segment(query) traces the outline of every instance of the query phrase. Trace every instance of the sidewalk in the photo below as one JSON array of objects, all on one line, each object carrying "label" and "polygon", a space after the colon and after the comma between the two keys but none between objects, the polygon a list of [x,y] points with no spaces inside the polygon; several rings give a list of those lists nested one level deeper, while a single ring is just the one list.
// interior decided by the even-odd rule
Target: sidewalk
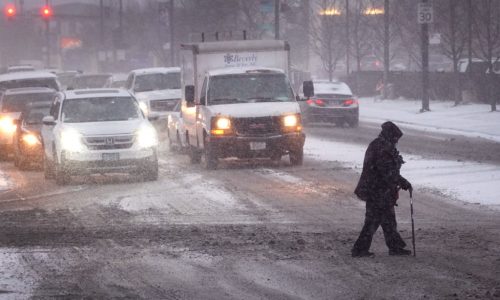
[{"label": "sidewalk", "polygon": [[380,123],[387,120],[393,121],[403,128],[408,128],[436,132],[468,136],[469,137],[479,137],[498,142],[500,142],[500,111],[496,112],[490,112],[490,105],[484,104],[469,104],[454,106],[453,101],[441,102],[431,101],[430,106],[431,112],[420,113],[421,101],[413,100],[383,100],[372,98],[360,98],[360,119],[363,121],[369,121]]},{"label": "sidewalk", "polygon": [[[431,102],[430,107],[432,112],[420,113],[421,102],[412,100],[376,100],[372,98],[361,98],[360,103],[360,120],[364,121],[380,123],[387,120],[393,121],[403,128],[411,128],[429,132],[436,132],[461,135],[472,137],[481,137],[500,143],[500,112],[490,112],[490,106],[482,104],[473,104],[454,107],[452,102]],[[424,158],[420,156],[403,153],[406,162],[402,168],[402,174],[413,183],[417,189],[434,189],[450,197],[471,203],[476,203],[498,207],[500,206],[500,198],[497,185],[500,181],[500,168],[496,165],[466,161],[444,160],[433,160]],[[336,161],[357,172],[361,172],[366,145],[353,144],[333,141],[316,137],[306,137],[305,154],[313,159],[327,161]]]}]

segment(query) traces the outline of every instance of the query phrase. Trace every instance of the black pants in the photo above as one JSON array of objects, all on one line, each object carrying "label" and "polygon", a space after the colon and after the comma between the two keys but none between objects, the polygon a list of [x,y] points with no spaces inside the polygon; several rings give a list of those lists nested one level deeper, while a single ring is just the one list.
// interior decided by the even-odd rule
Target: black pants
[{"label": "black pants", "polygon": [[403,240],[398,232],[394,207],[380,208],[376,206],[371,202],[366,202],[366,212],[364,225],[358,238],[354,245],[352,250],[359,252],[368,251],[370,248],[373,236],[380,225],[382,227],[386,244],[389,249],[405,248],[406,244]]}]

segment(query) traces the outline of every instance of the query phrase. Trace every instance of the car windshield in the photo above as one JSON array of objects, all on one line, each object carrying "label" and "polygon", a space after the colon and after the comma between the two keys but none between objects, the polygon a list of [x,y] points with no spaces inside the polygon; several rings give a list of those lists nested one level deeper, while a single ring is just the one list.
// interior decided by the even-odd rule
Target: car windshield
[{"label": "car windshield", "polygon": [[42,124],[42,121],[43,117],[49,114],[50,106],[45,106],[43,107],[35,107],[31,109],[30,110],[25,118],[25,124],[32,125],[38,124]]},{"label": "car windshield", "polygon": [[210,85],[208,93],[208,105],[213,105],[233,103],[275,102],[283,102],[294,101],[292,91],[284,74],[245,74],[241,75],[231,75],[215,76],[210,79]]},{"label": "car windshield", "polygon": [[59,85],[56,79],[54,78],[41,78],[39,79],[24,79],[12,80],[0,82],[0,90],[4,90],[17,88],[36,87],[43,87],[50,88],[55,90],[59,90]]},{"label": "car windshield", "polygon": [[108,79],[109,79],[110,75],[102,74],[104,75],[96,75],[82,76],[76,77],[73,79],[72,88],[76,89],[95,88],[101,88],[105,86]]},{"label": "car windshield", "polygon": [[63,102],[62,115],[63,122],[70,123],[94,122],[115,121],[126,121],[140,118],[141,113],[137,103],[132,97],[100,97],[98,98],[88,98],[67,100]]},{"label": "car windshield", "polygon": [[39,93],[35,94],[20,94],[4,95],[1,105],[1,112],[20,112],[24,110],[26,106],[30,103],[39,102],[45,102],[54,100],[55,94],[53,93]]},{"label": "car windshield", "polygon": [[173,89],[180,89],[181,87],[180,77],[180,73],[157,73],[155,74],[149,74],[141,75],[137,76],[136,80],[134,84],[134,92],[142,92],[158,90]]}]

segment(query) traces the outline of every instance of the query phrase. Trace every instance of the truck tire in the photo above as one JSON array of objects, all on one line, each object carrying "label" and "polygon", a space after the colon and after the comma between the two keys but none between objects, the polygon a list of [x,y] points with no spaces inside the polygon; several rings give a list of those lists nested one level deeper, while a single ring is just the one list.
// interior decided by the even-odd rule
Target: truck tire
[{"label": "truck tire", "polygon": [[214,150],[210,142],[205,137],[205,145],[203,154],[204,154],[203,164],[206,169],[208,170],[212,170],[217,169],[218,161],[218,159]]},{"label": "truck tire", "polygon": [[303,163],[303,147],[296,149],[291,149],[289,152],[289,157],[291,165],[296,166],[302,165]]},{"label": "truck tire", "polygon": [[195,147],[191,145],[189,145],[188,152],[187,150],[190,160],[191,164],[197,164],[201,162],[201,154],[199,150]]}]

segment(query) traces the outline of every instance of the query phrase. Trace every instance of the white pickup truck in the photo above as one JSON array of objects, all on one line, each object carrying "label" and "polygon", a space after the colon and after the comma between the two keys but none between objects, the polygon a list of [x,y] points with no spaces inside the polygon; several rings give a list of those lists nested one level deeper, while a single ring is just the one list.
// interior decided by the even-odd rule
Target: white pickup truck
[{"label": "white pickup truck", "polygon": [[207,169],[216,169],[219,159],[233,157],[245,159],[252,158],[270,158],[277,161],[284,155],[289,155],[291,165],[302,165],[305,136],[302,130],[300,107],[288,80],[289,60],[289,46],[285,41],[266,40],[230,41],[182,45],[181,81],[183,94],[181,110],[191,162],[196,163],[202,161]]}]

